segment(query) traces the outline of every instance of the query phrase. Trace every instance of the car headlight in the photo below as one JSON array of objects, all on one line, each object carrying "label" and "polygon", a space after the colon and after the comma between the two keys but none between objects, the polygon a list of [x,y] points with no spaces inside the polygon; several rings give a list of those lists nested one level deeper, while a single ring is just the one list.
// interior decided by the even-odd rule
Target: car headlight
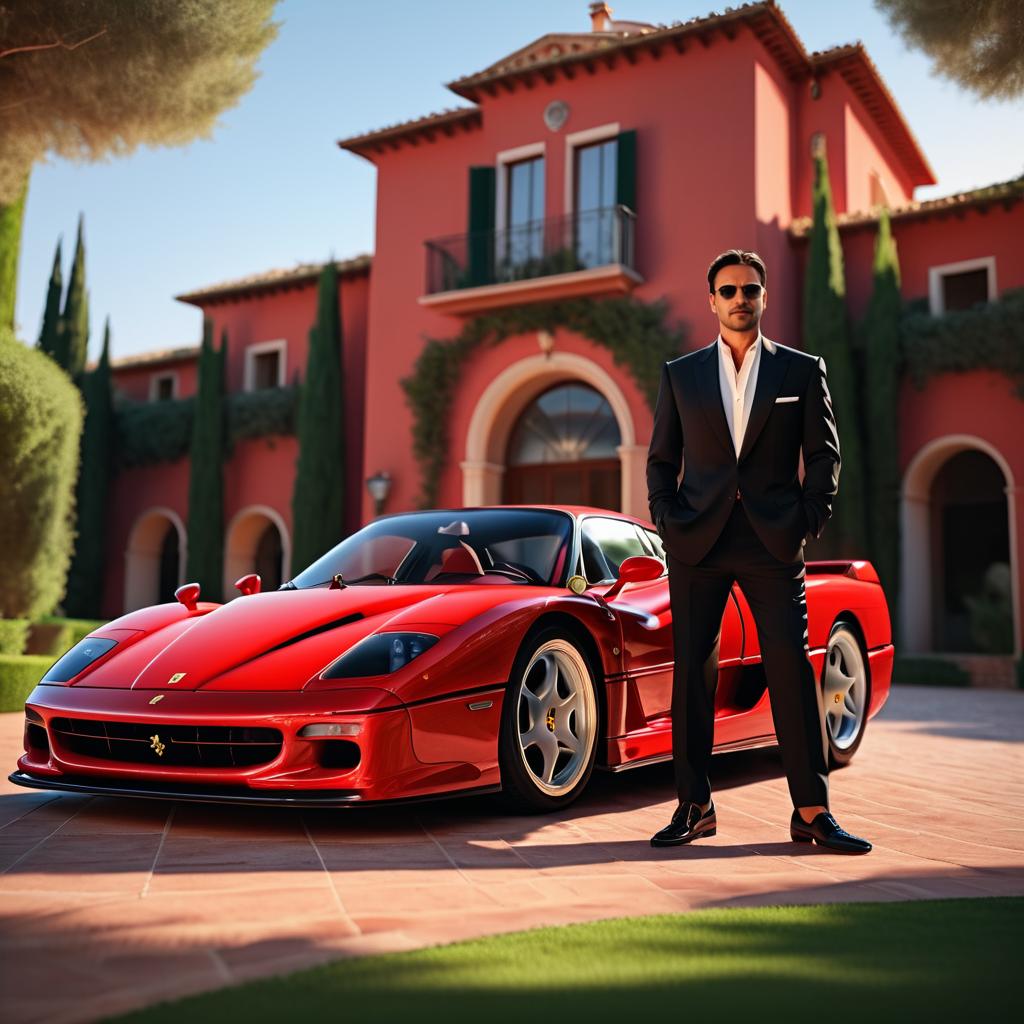
[{"label": "car headlight", "polygon": [[115,647],[118,641],[111,639],[87,637],[74,646],[55,663],[45,674],[42,681],[66,683],[76,676],[92,663]]},{"label": "car headlight", "polygon": [[439,637],[430,634],[407,632],[373,634],[361,641],[333,663],[323,674],[324,679],[335,679],[382,675],[391,673],[403,667],[435,644]]}]

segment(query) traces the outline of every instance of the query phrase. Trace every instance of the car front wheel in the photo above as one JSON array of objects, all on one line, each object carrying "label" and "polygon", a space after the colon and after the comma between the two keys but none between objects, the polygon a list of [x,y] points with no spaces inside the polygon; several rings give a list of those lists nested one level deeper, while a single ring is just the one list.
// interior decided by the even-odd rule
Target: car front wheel
[{"label": "car front wheel", "polygon": [[592,772],[596,753],[599,717],[593,671],[586,656],[577,643],[560,630],[548,627],[526,641],[516,658],[503,707],[499,752],[503,791],[518,808],[529,811],[551,811],[568,805],[582,793]]}]

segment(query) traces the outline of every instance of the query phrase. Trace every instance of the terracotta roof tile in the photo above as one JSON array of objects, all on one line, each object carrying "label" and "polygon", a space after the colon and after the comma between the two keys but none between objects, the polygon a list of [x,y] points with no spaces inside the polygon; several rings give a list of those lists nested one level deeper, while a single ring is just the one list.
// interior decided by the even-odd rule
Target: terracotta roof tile
[{"label": "terracotta roof tile", "polygon": [[[890,221],[917,219],[998,203],[1009,206],[1024,199],[1024,175],[1015,179],[929,200],[914,202],[889,210]],[[835,217],[840,230],[852,230],[877,224],[879,217],[877,210],[839,214]],[[813,219],[805,217],[794,220],[789,228],[790,234],[798,239],[810,235]]]},{"label": "terracotta roof tile", "polygon": [[[112,370],[116,370],[160,364],[187,361],[198,357],[199,345],[193,345],[170,349],[155,350],[111,359],[110,363]],[[91,364],[90,369],[94,368],[96,364]]]},{"label": "terracotta roof tile", "polygon": [[[268,291],[298,285],[317,278],[326,263],[306,263],[287,269],[275,269],[237,279],[208,286],[175,296],[177,300],[194,305],[203,306],[222,300],[237,298],[242,294],[263,291]],[[343,261],[334,261],[340,276],[359,273],[369,269],[373,259],[368,253]]]},{"label": "terracotta roof tile", "polygon": [[408,121],[398,123],[344,139],[338,140],[337,145],[341,148],[357,153],[372,149],[382,151],[389,142],[397,147],[397,139],[409,140],[424,136],[429,142],[438,131],[448,135],[454,134],[456,127],[467,130],[480,126],[481,114],[477,107],[460,107],[448,109]]}]

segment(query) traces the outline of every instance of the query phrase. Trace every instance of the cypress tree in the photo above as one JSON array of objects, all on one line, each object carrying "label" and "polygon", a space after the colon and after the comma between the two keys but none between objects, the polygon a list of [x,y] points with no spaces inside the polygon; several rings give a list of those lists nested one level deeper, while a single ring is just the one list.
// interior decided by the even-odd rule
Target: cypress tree
[{"label": "cypress tree", "polygon": [[865,355],[866,426],[868,490],[868,532],[871,556],[892,604],[898,587],[899,555],[899,529],[898,496],[899,489],[898,432],[898,393],[900,366],[900,323],[902,307],[898,256],[887,210],[882,208],[874,252],[872,296],[861,328]]},{"label": "cypress tree", "polygon": [[85,285],[84,219],[80,214],[72,272],[62,313],[56,360],[75,380],[84,370],[88,349],[89,325],[88,296]]},{"label": "cypress tree", "polygon": [[212,322],[208,319],[204,321],[204,334],[198,362],[199,377],[190,447],[190,472],[188,518],[187,579],[200,584],[202,597],[207,600],[218,601],[222,599],[223,535],[224,372],[226,345],[226,334],[219,351],[214,347]]},{"label": "cypress tree", "polygon": [[814,157],[813,222],[803,296],[803,339],[805,349],[823,358],[827,368],[829,387],[840,439],[841,469],[838,494],[833,505],[833,521],[829,524],[815,554],[838,557],[865,557],[863,445],[856,400],[857,393],[846,312],[843,256],[834,213],[826,157],[822,146]]},{"label": "cypress tree", "polygon": [[37,346],[52,358],[56,358],[58,352],[61,311],[61,302],[63,291],[62,268],[62,240],[58,239],[47,292],[46,302],[41,330]]},{"label": "cypress tree", "polygon": [[297,422],[299,451],[293,497],[293,570],[301,570],[338,542],[344,534],[344,474],[342,348],[337,272],[333,260],[325,264],[319,279],[317,320],[309,335],[309,345],[305,378],[301,385]]},{"label": "cypress tree", "polygon": [[68,616],[79,618],[99,618],[101,613],[105,564],[105,545],[106,507],[111,469],[112,446],[114,438],[114,418],[109,354],[110,344],[110,325],[108,317],[105,326],[102,353],[95,369],[83,376],[81,386],[86,411],[81,443],[80,471],[76,491],[77,533],[64,606]]}]

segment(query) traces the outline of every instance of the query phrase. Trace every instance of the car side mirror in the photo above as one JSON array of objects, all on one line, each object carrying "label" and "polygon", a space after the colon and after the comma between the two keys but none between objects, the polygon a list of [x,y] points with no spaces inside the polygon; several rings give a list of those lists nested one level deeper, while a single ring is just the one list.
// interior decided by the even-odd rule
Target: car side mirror
[{"label": "car side mirror", "polygon": [[175,598],[190,612],[195,612],[197,609],[197,604],[200,593],[200,584],[195,582],[187,583],[177,588],[174,593]]},{"label": "car side mirror", "polygon": [[242,596],[257,594],[261,592],[261,578],[259,574],[255,573],[250,573],[235,581],[234,586]]},{"label": "car side mirror", "polygon": [[665,572],[665,566],[659,559],[649,556],[633,556],[626,559],[621,563],[618,579],[604,595],[604,600],[609,601],[619,594],[626,584],[645,582],[659,578]]}]

